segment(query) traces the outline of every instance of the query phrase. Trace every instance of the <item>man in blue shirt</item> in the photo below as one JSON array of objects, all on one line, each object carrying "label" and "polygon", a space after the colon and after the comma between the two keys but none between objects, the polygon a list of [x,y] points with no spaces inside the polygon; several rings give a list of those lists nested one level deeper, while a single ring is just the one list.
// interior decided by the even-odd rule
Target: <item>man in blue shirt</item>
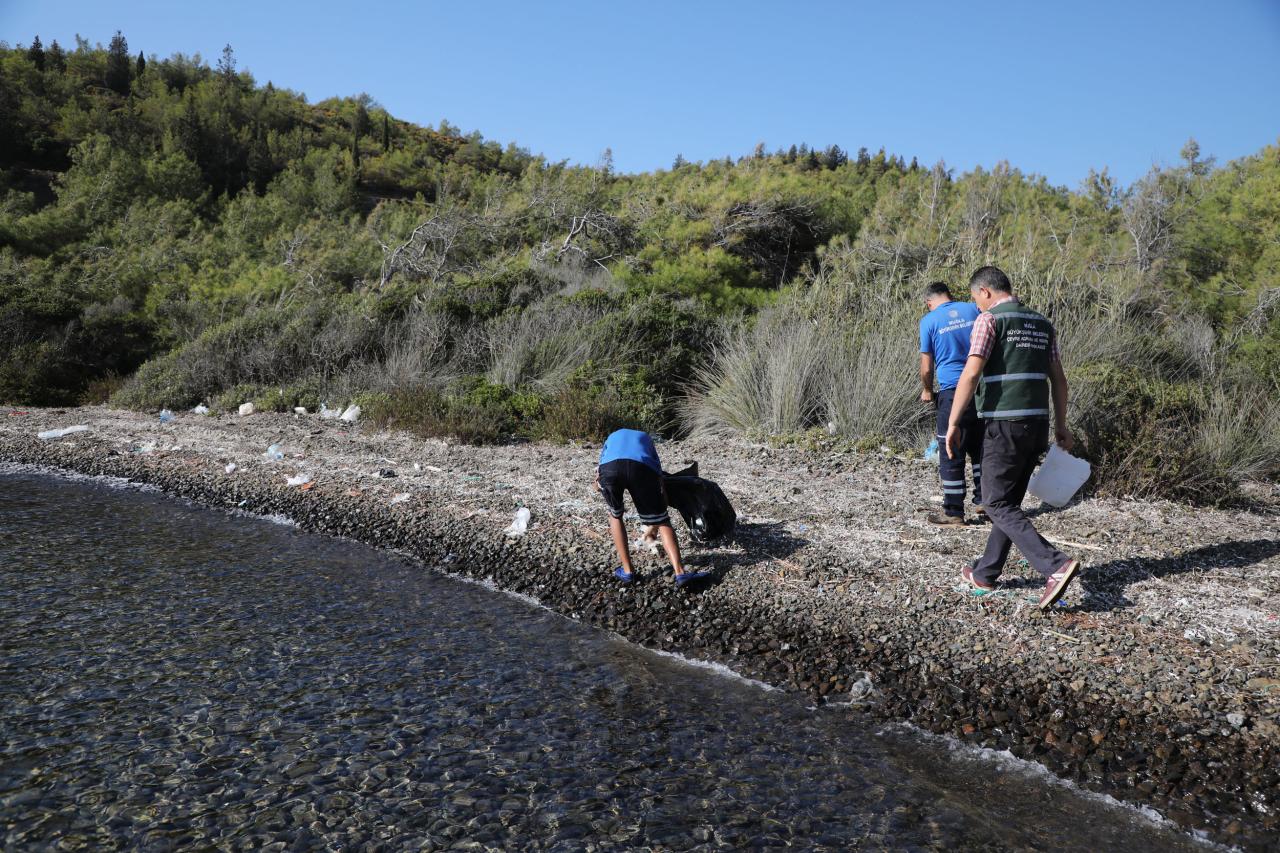
[{"label": "man in blue shirt", "polygon": [[[953,301],[948,286],[941,282],[934,282],[925,289],[926,314],[920,321],[920,376],[923,388],[920,399],[924,402],[936,401],[939,468],[943,492],[943,514],[929,514],[928,521],[938,526],[961,527],[965,525],[964,505],[966,490],[964,463],[966,453],[972,463],[975,503],[980,502],[981,461],[983,436],[975,407],[971,402],[962,417],[962,436],[956,456],[952,457],[945,443],[955,390],[969,354],[971,329],[980,312],[974,304]],[[982,508],[977,506],[978,518],[985,517]],[[934,392],[935,375],[939,390]]]},{"label": "man in blue shirt", "polygon": [[662,468],[652,438],[642,430],[622,429],[611,433],[605,441],[596,475],[596,483],[606,503],[610,517],[610,530],[621,564],[613,574],[624,583],[632,582],[634,575],[624,520],[623,490],[629,493],[641,522],[657,531],[674,570],[676,584],[681,587],[691,581],[707,577],[710,573],[685,571],[667,508],[667,501]]}]

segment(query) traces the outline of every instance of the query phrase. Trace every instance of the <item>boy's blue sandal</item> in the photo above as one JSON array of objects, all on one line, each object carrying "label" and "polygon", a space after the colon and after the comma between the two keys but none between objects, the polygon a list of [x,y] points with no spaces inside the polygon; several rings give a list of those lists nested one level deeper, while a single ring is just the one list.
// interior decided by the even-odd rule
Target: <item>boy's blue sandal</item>
[{"label": "boy's blue sandal", "polygon": [[678,587],[683,587],[689,583],[711,577],[711,572],[701,571],[703,572],[687,572],[683,574],[675,575],[675,582]]},{"label": "boy's blue sandal", "polygon": [[632,582],[635,578],[634,572],[626,572],[621,565],[614,570],[614,576],[625,584]]}]

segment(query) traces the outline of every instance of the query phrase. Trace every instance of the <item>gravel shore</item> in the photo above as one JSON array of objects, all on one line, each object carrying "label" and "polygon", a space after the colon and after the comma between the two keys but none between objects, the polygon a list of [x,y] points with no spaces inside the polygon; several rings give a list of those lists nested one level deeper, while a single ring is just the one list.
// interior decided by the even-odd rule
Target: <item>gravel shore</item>
[{"label": "gravel shore", "polygon": [[[210,417],[186,414],[163,426],[154,416],[85,407],[73,410],[0,410],[0,460],[142,481],[207,506],[286,516],[304,528],[409,552],[429,566],[484,580],[644,645],[726,664],[741,674],[828,701],[853,702],[873,714],[1034,760],[1084,787],[1157,809],[1178,825],[1244,849],[1274,849],[1280,834],[1280,498],[1260,488],[1250,510],[1207,510],[1160,502],[1091,500],[1037,516],[1041,532],[1086,563],[1085,573],[1054,612],[1041,616],[1033,605],[1042,583],[1026,566],[1013,565],[1000,592],[976,598],[958,586],[957,568],[980,550],[986,528],[938,531],[923,522],[938,489],[935,469],[920,461],[885,455],[836,454],[738,444],[664,443],[659,449],[669,470],[696,459],[736,505],[741,523],[733,542],[694,548],[680,530],[689,565],[716,573],[706,589],[678,592],[658,556],[640,556],[641,581],[624,588],[614,582],[604,507],[590,486],[597,448],[538,444],[477,448],[301,416]],[[533,513],[528,533],[515,540],[503,534],[520,505]],[[42,441],[36,432],[78,424],[90,430]],[[271,462],[262,454],[270,444],[280,444],[285,458]]]}]

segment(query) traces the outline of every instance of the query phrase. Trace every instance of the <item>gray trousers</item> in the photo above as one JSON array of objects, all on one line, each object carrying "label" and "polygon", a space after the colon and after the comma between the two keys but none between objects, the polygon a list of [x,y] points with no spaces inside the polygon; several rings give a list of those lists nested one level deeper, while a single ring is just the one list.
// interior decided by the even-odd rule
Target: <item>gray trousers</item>
[{"label": "gray trousers", "polygon": [[993,583],[1002,573],[1011,545],[1015,545],[1035,570],[1047,578],[1071,559],[1049,544],[1037,531],[1021,507],[1029,481],[1041,456],[1048,448],[1049,423],[1047,419],[1020,420],[985,420],[982,457],[982,503],[991,521],[991,530],[984,554],[974,563],[973,576],[982,583]]}]

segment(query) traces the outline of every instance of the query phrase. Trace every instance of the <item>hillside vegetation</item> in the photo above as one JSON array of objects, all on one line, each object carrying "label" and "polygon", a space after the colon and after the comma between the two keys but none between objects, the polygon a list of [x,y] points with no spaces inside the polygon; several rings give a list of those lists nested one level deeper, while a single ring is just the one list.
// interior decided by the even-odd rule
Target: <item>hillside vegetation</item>
[{"label": "hillside vegetation", "polygon": [[961,175],[887,153],[795,146],[634,175],[615,173],[607,151],[593,167],[571,166],[449,126],[421,127],[396,119],[367,96],[309,103],[304,95],[252,79],[228,48],[212,69],[197,57],[145,58],[118,34],[108,47],[29,44],[0,50],[0,400],[31,405],[105,401],[136,408],[256,405],[277,410],[361,401],[376,421],[472,441],[595,438],[617,426],[918,449],[929,430],[915,384],[917,293],[939,278],[962,292],[971,269],[990,262],[1005,268],[1027,300],[1057,322],[1073,388],[1072,417],[1104,490],[1225,501],[1240,480],[1280,477],[1280,147],[1219,166],[1188,142],[1181,161],[1122,188],[1103,171],[1070,191],[1003,164]]}]

